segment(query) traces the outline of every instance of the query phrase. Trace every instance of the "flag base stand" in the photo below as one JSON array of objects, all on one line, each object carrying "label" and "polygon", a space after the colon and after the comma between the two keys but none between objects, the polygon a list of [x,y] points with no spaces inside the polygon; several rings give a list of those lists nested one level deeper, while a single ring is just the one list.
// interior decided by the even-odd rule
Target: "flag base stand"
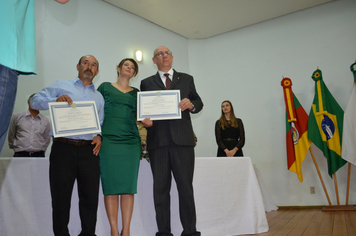
[{"label": "flag base stand", "polygon": [[322,211],[356,211],[356,207],[352,205],[337,205],[335,206],[326,206],[322,208]]}]

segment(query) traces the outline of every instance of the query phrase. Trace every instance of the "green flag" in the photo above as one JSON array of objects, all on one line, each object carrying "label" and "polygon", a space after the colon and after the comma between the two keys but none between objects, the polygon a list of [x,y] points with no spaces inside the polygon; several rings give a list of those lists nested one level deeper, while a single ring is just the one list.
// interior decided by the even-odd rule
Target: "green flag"
[{"label": "green flag", "polygon": [[308,137],[319,149],[323,151],[324,156],[327,158],[328,168],[328,172],[331,177],[334,173],[347,162],[341,158],[341,149],[343,125],[344,112],[332,95],[326,86],[323,80],[321,71],[318,69],[313,73],[312,78],[315,82],[315,94],[312,106],[310,111],[308,123]]}]

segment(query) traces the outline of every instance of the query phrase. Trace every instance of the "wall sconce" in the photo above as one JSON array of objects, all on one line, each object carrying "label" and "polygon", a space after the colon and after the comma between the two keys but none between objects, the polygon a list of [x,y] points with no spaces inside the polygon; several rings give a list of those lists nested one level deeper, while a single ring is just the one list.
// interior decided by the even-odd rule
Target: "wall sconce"
[{"label": "wall sconce", "polygon": [[136,59],[138,62],[142,61],[142,53],[139,49],[137,52],[136,50],[135,56],[136,54]]}]

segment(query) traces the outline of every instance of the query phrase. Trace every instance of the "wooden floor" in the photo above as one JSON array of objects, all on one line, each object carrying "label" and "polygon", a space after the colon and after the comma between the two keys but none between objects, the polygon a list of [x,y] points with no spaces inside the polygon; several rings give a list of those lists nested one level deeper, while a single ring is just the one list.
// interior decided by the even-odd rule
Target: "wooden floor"
[{"label": "wooden floor", "polygon": [[269,232],[253,235],[270,236],[341,236],[356,236],[356,211],[323,211],[320,209],[282,209],[266,213],[269,226]]}]

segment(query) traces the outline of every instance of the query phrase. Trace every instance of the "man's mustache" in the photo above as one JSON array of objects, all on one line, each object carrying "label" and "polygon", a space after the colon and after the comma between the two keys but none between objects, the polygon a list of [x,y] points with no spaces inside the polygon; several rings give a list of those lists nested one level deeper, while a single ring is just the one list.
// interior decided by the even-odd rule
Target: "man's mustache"
[{"label": "man's mustache", "polygon": [[89,72],[92,74],[94,73],[92,71],[88,69],[89,70],[84,71],[86,72],[84,73]]}]

